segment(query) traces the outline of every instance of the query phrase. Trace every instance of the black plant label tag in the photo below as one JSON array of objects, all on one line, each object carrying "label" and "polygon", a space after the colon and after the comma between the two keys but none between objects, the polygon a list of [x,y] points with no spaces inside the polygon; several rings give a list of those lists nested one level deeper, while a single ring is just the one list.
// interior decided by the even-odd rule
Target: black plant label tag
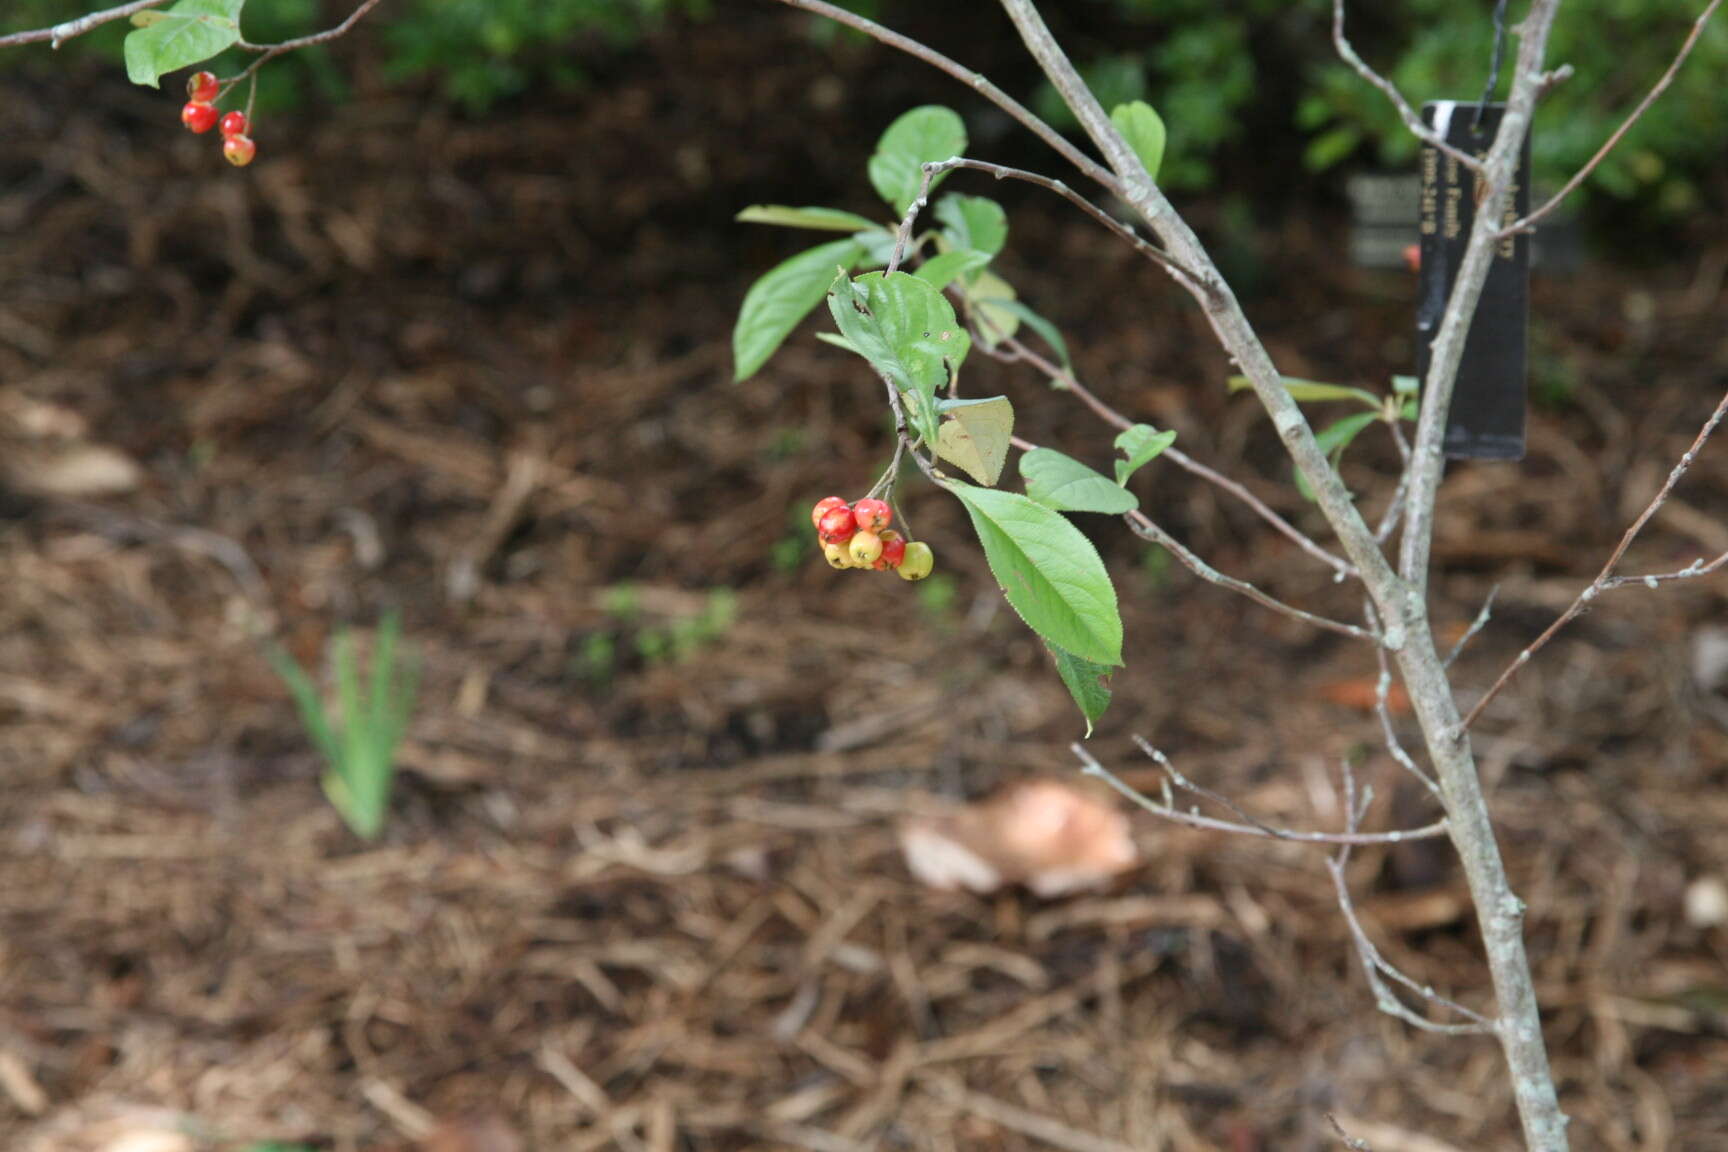
[{"label": "black plant label tag", "polygon": [[[1515,460],[1524,456],[1530,244],[1527,232],[1500,241],[1468,334],[1444,434],[1444,452],[1451,458]],[[1419,209],[1420,265],[1417,323],[1419,377],[1426,381],[1435,339],[1469,240],[1481,191],[1481,181],[1454,158],[1427,144],[1421,148]],[[1486,156],[1505,106],[1439,100],[1424,105],[1424,120],[1437,134],[1466,155]],[[1504,223],[1508,224],[1529,211],[1529,139],[1525,138]]]}]

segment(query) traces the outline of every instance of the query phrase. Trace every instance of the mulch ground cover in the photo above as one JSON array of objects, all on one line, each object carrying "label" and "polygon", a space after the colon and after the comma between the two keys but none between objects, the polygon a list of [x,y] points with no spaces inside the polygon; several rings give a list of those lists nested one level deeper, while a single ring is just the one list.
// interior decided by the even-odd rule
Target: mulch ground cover
[{"label": "mulch ground cover", "polygon": [[[751,200],[868,205],[860,175],[870,139],[908,101],[965,94],[885,77],[881,58],[814,48],[768,16],[650,44],[589,92],[467,119],[387,94],[261,126],[258,163],[229,173],[154,94],[100,84],[71,98],[0,99],[0,1065],[0,1147],[117,1152],[140,1131],[182,1127],[199,1149],[275,1140],[331,1149],[1308,1149],[1338,1146],[1327,1113],[1381,1152],[1511,1148],[1515,1130],[1498,1050],[1486,1039],[1424,1036],[1376,1013],[1316,851],[1136,822],[1144,864],[1107,891],[1059,900],[931,892],[909,878],[894,839],[897,821],[1032,775],[1072,775],[1077,718],[1039,646],[1002,603],[957,505],[915,484],[905,506],[939,557],[931,583],[828,570],[809,541],[806,510],[819,495],[862,492],[886,460],[877,384],[806,330],[754,382],[732,384],[727,337],[743,288],[797,239],[729,222]],[[1479,723],[1479,752],[1528,928],[1547,1029],[1578,1149],[1728,1148],[1728,931],[1686,917],[1687,887],[1728,875],[1728,706],[1718,669],[1728,585],[1722,579],[1612,594],[1529,667]],[[1524,464],[1455,468],[1439,511],[1437,620],[1456,637],[1496,587],[1495,619],[1458,662],[1468,700],[1577,594],[1728,385],[1721,235],[1647,271],[1598,264],[1536,285],[1536,405]],[[1120,578],[1130,662],[1091,750],[1143,786],[1158,779],[1129,738],[1145,733],[1193,777],[1276,822],[1335,825],[1341,757],[1377,788],[1377,826],[1425,824],[1434,814],[1388,757],[1370,711],[1373,654],[1202,585],[1104,519],[1086,525]],[[1229,366],[1169,281],[1056,204],[1002,189],[1011,206],[1010,279],[1067,330],[1091,385],[1316,531],[1262,415],[1222,387]],[[1408,279],[1343,264],[1344,221],[1324,208],[1261,221],[1248,239],[1201,214],[1207,234],[1253,255],[1250,307],[1284,372],[1375,387],[1412,360]],[[424,675],[385,836],[358,843],[321,796],[317,760],[263,651],[271,635],[315,669],[340,625],[364,629],[399,607]],[[1355,854],[1350,875],[1370,935],[1415,978],[1486,1007],[1472,911],[1450,852],[1430,842]],[[1320,612],[1355,619],[1360,600],[1218,491],[1154,467],[1142,505],[1219,567]],[[1728,548],[1728,444],[1715,443],[1629,557],[1628,571],[1669,570]],[[1028,436],[1105,460],[1111,432],[1029,373],[977,363],[968,390],[1011,395]],[[1396,452],[1365,437],[1343,471],[1371,511],[1388,499]]]}]

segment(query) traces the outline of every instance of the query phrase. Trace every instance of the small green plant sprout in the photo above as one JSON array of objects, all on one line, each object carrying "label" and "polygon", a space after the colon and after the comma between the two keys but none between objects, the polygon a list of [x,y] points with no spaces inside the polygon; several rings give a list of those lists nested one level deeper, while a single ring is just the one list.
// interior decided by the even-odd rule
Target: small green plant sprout
[{"label": "small green plant sprout", "polygon": [[328,764],[322,783],[327,796],[352,831],[362,839],[373,840],[381,831],[387,811],[394,769],[394,756],[412,713],[418,675],[417,660],[400,645],[400,614],[394,611],[387,613],[373,637],[368,688],[363,688],[352,636],[346,628],[337,634],[332,655],[341,716],[334,722],[310,677],[284,648],[272,644],[266,656],[293,696],[302,724]]}]

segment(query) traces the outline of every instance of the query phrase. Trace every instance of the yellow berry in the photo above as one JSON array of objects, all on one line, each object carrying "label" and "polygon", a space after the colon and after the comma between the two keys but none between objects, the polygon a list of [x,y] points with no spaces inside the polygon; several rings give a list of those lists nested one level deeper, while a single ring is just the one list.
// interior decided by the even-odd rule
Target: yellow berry
[{"label": "yellow berry", "polygon": [[869,567],[882,555],[883,545],[880,537],[872,532],[861,531],[853,535],[847,545],[848,553],[854,565],[862,567]]},{"label": "yellow berry", "polygon": [[930,575],[933,570],[933,553],[929,546],[922,542],[910,542],[906,545],[903,559],[897,570],[901,578],[908,581],[922,580]]}]

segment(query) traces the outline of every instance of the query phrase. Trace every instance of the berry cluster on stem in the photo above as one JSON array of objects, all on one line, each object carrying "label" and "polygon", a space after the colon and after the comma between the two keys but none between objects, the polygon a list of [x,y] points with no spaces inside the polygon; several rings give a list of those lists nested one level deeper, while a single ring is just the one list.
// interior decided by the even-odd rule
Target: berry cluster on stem
[{"label": "berry cluster on stem", "polygon": [[887,501],[868,497],[849,505],[842,497],[830,496],[818,502],[812,510],[811,518],[826,560],[835,569],[860,568],[895,571],[906,581],[924,580],[933,570],[933,552],[926,543],[908,540],[889,527],[894,515]]},{"label": "berry cluster on stem", "polygon": [[229,163],[237,167],[243,167],[251,163],[256,153],[256,145],[249,135],[250,125],[248,113],[236,110],[221,114],[215,104],[221,93],[222,84],[211,71],[199,71],[189,78],[187,84],[188,102],[182,109],[182,121],[186,128],[196,134],[202,134],[219,127],[223,141],[222,152]]}]

